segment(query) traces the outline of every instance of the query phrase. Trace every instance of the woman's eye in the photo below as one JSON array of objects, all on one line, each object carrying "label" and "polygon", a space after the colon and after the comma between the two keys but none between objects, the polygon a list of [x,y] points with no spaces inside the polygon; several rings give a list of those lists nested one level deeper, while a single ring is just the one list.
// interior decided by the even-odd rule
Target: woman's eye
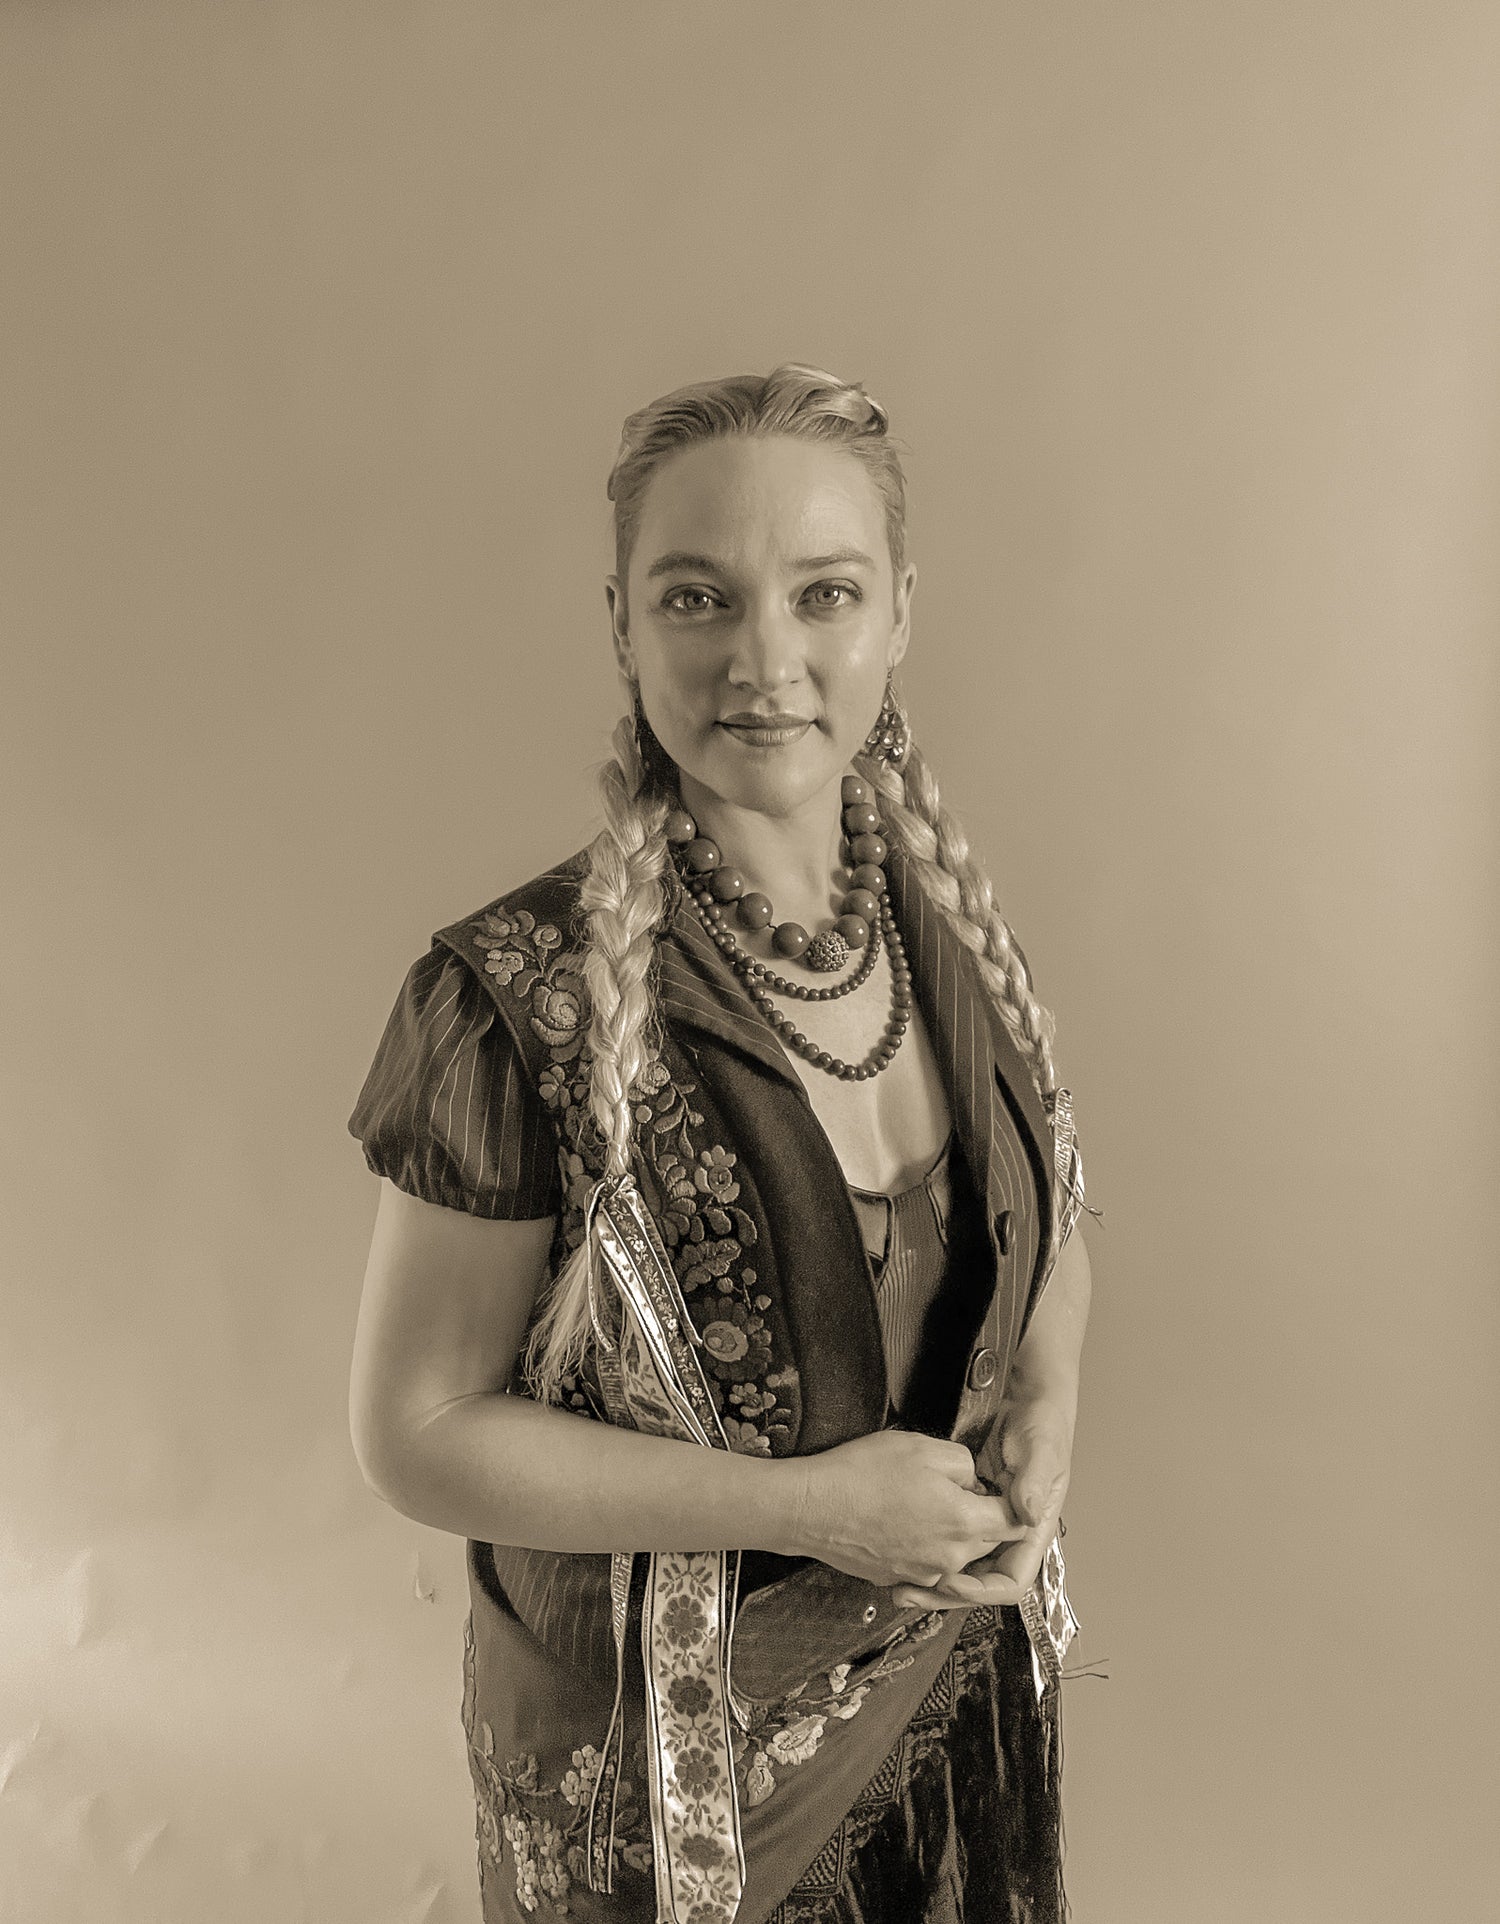
[{"label": "woman's eye", "polygon": [[698,588],[683,588],[671,592],[665,599],[665,605],[676,611],[692,614],[703,612],[715,605],[716,598],[709,590]]},{"label": "woman's eye", "polygon": [[848,584],[829,582],[822,582],[813,585],[807,592],[807,596],[817,608],[836,609],[859,598],[858,590]]}]

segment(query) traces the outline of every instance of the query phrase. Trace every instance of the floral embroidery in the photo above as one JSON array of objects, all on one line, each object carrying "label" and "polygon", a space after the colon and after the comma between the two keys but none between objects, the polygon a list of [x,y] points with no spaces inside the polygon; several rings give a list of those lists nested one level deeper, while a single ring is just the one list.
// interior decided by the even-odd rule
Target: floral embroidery
[{"label": "floral embroidery", "polygon": [[[474,1646],[472,1620],[465,1623],[465,1723],[471,1772],[476,1792],[476,1835],[483,1867],[503,1875],[506,1847],[510,1852],[518,1901],[524,1910],[534,1913],[544,1902],[549,1910],[566,1915],[574,1880],[586,1883],[585,1843],[589,1806],[603,1759],[592,1744],[571,1751],[571,1764],[555,1786],[542,1784],[536,1754],[528,1753],[502,1763],[496,1755],[494,1732],[487,1721],[474,1721]],[[617,1790],[616,1837],[623,1862],[636,1871],[650,1871],[652,1857],[643,1811],[634,1803],[632,1783],[622,1779]]]},{"label": "floral embroidery", "polygon": [[[758,1240],[755,1222],[738,1203],[742,1189],[734,1151],[700,1139],[705,1117],[691,1103],[697,1086],[680,1064],[657,1057],[649,1063],[631,1092],[640,1145],[659,1194],[653,1213],[702,1344],[705,1372],[731,1449],[769,1457],[774,1441],[789,1436],[789,1412],[777,1392],[796,1383],[793,1370],[773,1371],[772,1335],[764,1314],[772,1305],[747,1254]],[[531,1031],[549,1052],[538,1074],[538,1092],[559,1127],[563,1213],[557,1260],[565,1260],[583,1238],[583,1207],[604,1166],[590,1110],[587,994],[578,952],[565,946],[558,926],[522,908],[488,910],[475,925],[472,941],[485,953],[484,969],[520,1006]],[[598,1407],[590,1383],[581,1379],[569,1393],[572,1408]]]},{"label": "floral embroidery", "polygon": [[695,1644],[705,1634],[706,1624],[702,1606],[694,1597],[680,1593],[669,1601],[660,1618],[660,1626],[669,1643],[680,1646]]},{"label": "floral embroidery", "polygon": [[[998,1611],[990,1605],[973,1609],[952,1652],[890,1753],[808,1871],[768,1919],[766,1924],[831,1924],[844,1913],[839,1896],[845,1864],[878,1828],[893,1806],[910,1795],[915,1776],[948,1744],[955,1712],[967,1692],[980,1679],[993,1672],[993,1648],[999,1629]],[[1028,1904],[1023,1914],[1036,1915]]]},{"label": "floral embroidery", "polygon": [[724,1363],[735,1363],[748,1352],[748,1340],[743,1333],[732,1321],[717,1320],[704,1328],[703,1337],[705,1346],[716,1359]]},{"label": "floral embroidery", "polygon": [[718,1146],[700,1152],[693,1179],[696,1187],[701,1193],[721,1203],[732,1202],[739,1194],[739,1184],[733,1179],[732,1171],[737,1159],[733,1154]]},{"label": "floral embroidery", "polygon": [[564,958],[555,967],[550,978],[538,983],[533,1000],[534,1010],[531,1020],[533,1029],[552,1049],[557,1060],[566,1060],[579,1051],[584,1041],[586,1006],[583,977],[580,969]]},{"label": "floral embroidery", "polygon": [[703,1330],[704,1343],[714,1358],[712,1373],[740,1390],[739,1406],[743,1412],[754,1392],[753,1385],[740,1379],[763,1375],[771,1362],[770,1334],[763,1319],[739,1301],[720,1304],[721,1316]]},{"label": "floral embroidery", "polygon": [[571,1209],[581,1214],[589,1192],[596,1178],[583,1157],[575,1151],[564,1151],[560,1158],[560,1168],[566,1200]]},{"label": "floral embroidery", "polygon": [[668,1689],[668,1697],[674,1709],[685,1718],[695,1719],[709,1712],[714,1707],[714,1696],[708,1685],[699,1675],[685,1674],[674,1679]]},{"label": "floral embroidery", "polygon": [[777,1705],[753,1706],[740,1717],[736,1738],[737,1772],[746,1804],[753,1806],[767,1801],[777,1786],[775,1767],[792,1767],[808,1761],[818,1750],[830,1721],[847,1721],[856,1716],[873,1687],[909,1667],[915,1659],[909,1647],[936,1635],[943,1625],[943,1613],[932,1612],[893,1634],[875,1656],[856,1668],[845,1662],[824,1674],[821,1688],[805,1683]]},{"label": "floral embroidery", "polygon": [[561,944],[561,933],[551,924],[537,925],[530,912],[522,909],[513,911],[486,911],[474,940],[486,951],[486,971],[507,987],[514,985],[517,995],[528,994],[540,971],[543,959]]}]

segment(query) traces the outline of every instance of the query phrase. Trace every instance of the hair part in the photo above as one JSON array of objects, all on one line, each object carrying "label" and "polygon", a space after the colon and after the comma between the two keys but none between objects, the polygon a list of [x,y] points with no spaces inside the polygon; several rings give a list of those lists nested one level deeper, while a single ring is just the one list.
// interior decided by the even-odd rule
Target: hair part
[{"label": "hair part", "polygon": [[906,498],[904,473],[884,408],[863,387],[811,365],[785,362],[767,375],[739,375],[684,386],[632,413],[624,423],[619,451],[608,480],[607,493],[614,506],[616,570],[623,591],[646,494],[659,467],[675,453],[700,442],[729,437],[763,438],[782,435],[825,442],[851,454],[866,468],[882,499],[893,572],[898,576],[904,566]]}]

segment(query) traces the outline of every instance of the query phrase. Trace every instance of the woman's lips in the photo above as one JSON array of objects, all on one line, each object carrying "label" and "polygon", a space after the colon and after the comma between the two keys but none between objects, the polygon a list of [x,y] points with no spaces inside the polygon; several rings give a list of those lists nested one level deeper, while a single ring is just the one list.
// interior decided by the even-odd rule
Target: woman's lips
[{"label": "woman's lips", "polygon": [[745,716],[722,720],[718,725],[728,733],[746,743],[758,747],[771,747],[785,745],[800,739],[813,725],[811,719],[796,717],[754,717]]}]

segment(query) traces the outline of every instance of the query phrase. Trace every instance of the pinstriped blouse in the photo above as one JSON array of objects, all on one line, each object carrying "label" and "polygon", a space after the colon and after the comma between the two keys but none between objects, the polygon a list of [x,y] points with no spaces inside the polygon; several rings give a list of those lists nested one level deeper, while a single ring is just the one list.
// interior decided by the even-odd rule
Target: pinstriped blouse
[{"label": "pinstriped blouse", "polygon": [[348,1127],[362,1143],[369,1168],[419,1199],[490,1219],[523,1220],[556,1215],[562,1203],[558,1134],[504,1021],[473,971],[447,949],[433,948],[411,968],[392,1011]]}]

